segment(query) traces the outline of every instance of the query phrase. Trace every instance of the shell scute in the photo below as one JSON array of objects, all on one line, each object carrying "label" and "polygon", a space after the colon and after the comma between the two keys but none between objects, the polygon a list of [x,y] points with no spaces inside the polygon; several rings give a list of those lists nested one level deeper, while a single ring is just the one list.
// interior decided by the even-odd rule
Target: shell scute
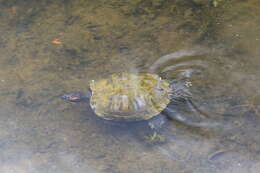
[{"label": "shell scute", "polygon": [[127,121],[146,120],[151,118],[159,114],[169,104],[172,91],[168,82],[155,74],[145,73],[138,74],[128,73],[122,73],[118,74],[114,74],[107,78],[97,80],[90,83],[90,88],[92,92],[92,95],[90,99],[90,105],[97,115],[105,119],[110,120]]}]

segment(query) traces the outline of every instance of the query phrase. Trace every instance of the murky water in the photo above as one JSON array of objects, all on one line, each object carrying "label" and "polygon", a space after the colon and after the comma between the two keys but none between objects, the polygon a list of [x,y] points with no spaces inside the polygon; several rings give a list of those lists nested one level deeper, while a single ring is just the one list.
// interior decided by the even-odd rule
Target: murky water
[{"label": "murky water", "polygon": [[[136,0],[104,1],[65,0],[51,1],[47,0],[33,1],[0,0],[0,125],[0,172],[7,173],[39,173],[59,173],[70,172],[81,173],[196,173],[260,173],[260,129],[259,125],[260,107],[260,19],[260,0],[245,1],[218,1],[216,8],[210,1],[189,0],[185,1],[165,1],[161,0],[143,1]],[[121,71],[134,73],[145,72],[153,72],[170,81],[176,81],[186,85],[192,96],[191,105],[171,104],[170,108],[180,120],[186,119],[187,124],[167,118],[159,134],[166,139],[163,143],[149,143],[146,137],[149,130],[146,122],[122,124],[104,121],[96,116],[87,103],[67,103],[59,97],[63,94],[72,91],[86,91],[90,80],[96,80]],[[190,122],[199,124],[195,128]]]}]

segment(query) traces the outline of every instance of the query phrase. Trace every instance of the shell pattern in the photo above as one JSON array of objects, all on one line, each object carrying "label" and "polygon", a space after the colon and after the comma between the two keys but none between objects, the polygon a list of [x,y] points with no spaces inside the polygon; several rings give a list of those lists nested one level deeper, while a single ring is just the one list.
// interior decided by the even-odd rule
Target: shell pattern
[{"label": "shell pattern", "polygon": [[130,73],[121,73],[117,74],[114,74],[106,78],[95,81],[91,81],[90,86],[92,93],[90,100],[91,107],[99,117],[101,117],[107,120],[124,121],[130,121],[147,120],[157,115],[166,108],[170,101],[172,93],[172,90],[168,81],[160,78],[157,74],[143,73],[138,74]]}]

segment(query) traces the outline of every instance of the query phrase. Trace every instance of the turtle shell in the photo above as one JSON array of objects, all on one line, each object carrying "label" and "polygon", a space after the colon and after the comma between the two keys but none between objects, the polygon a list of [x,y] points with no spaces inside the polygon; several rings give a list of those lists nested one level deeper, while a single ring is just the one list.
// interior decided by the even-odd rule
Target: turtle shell
[{"label": "turtle shell", "polygon": [[144,73],[137,74],[129,73],[122,73],[118,74],[114,74],[108,77],[109,78],[100,79],[96,81],[92,80],[90,84],[90,88],[92,92],[90,102],[91,107],[99,117],[101,117],[107,120],[124,121],[130,121],[147,120],[157,115],[166,108],[170,101],[172,90],[167,80],[164,80],[156,74]]}]

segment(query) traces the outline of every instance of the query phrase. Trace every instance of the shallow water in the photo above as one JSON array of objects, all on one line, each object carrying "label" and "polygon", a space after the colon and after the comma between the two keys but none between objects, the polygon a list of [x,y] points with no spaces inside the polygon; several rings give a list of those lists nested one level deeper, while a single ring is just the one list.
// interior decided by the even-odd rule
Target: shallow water
[{"label": "shallow water", "polygon": [[[18,172],[39,173],[72,173],[137,173],[255,173],[260,172],[260,119],[260,54],[259,50],[260,42],[260,4],[259,0],[243,1],[220,1],[216,7],[201,1],[130,1],[126,0],[114,1],[101,1],[68,0],[50,1],[46,0],[32,1],[0,0],[0,128],[0,172],[7,173]],[[138,73],[143,72],[153,72],[168,80],[180,81],[188,86],[194,106],[171,105],[176,114],[192,122],[203,122],[204,126],[194,127],[169,119],[159,132],[167,140],[163,143],[150,144],[145,137],[150,132],[146,122],[120,124],[101,120],[95,116],[88,103],[68,103],[59,98],[63,93],[74,91],[85,91],[90,80],[94,80],[122,71]]]}]

